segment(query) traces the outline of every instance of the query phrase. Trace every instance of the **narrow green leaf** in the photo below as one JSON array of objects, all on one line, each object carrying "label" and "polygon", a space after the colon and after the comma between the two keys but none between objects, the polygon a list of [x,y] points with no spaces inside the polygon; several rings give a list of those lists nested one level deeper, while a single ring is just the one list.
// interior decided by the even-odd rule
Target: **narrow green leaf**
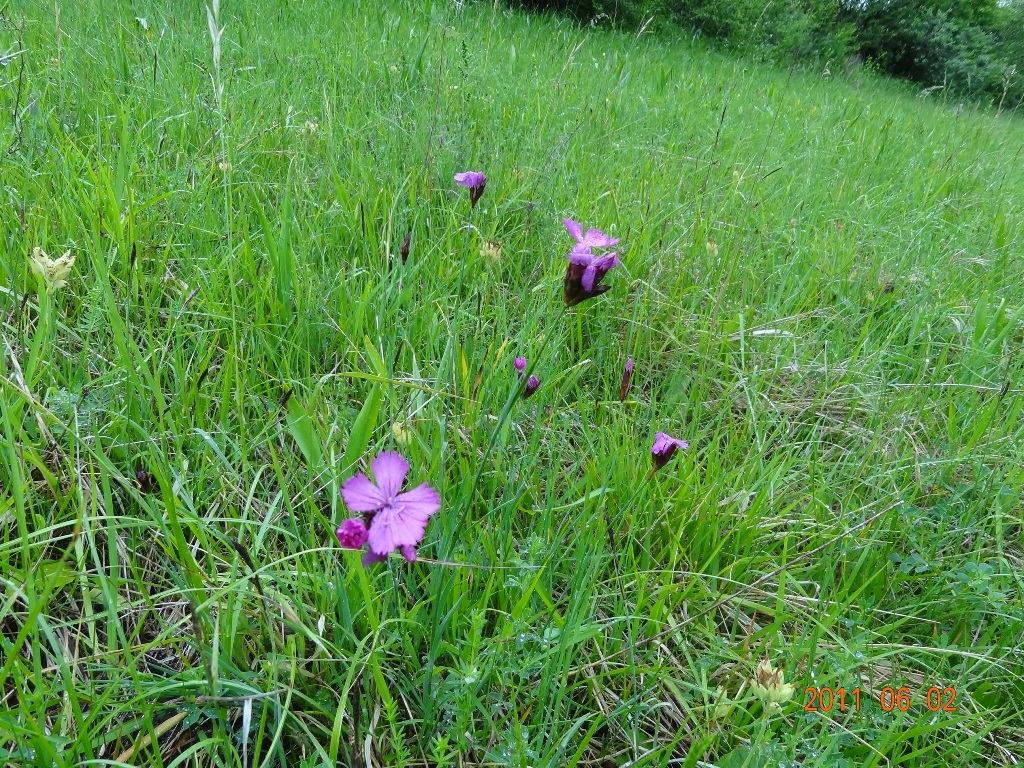
[{"label": "narrow green leaf", "polygon": [[356,419],[349,437],[342,463],[342,473],[347,474],[355,465],[365,452],[376,424],[380,401],[380,388],[375,385],[371,390]]},{"label": "narrow green leaf", "polygon": [[296,397],[292,396],[288,400],[287,424],[289,432],[299,447],[306,461],[307,466],[310,470],[319,473],[323,467],[323,454],[320,440],[312,420],[306,410]]}]

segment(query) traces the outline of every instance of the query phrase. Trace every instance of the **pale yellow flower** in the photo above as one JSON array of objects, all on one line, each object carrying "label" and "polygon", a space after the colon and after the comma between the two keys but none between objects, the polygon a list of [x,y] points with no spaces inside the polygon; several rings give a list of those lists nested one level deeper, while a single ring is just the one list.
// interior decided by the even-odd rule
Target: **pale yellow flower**
[{"label": "pale yellow flower", "polygon": [[45,284],[47,293],[51,293],[67,284],[67,280],[74,264],[76,257],[72,255],[70,250],[66,251],[63,256],[55,260],[50,258],[39,246],[33,248],[30,258],[30,264],[33,271],[42,278]]},{"label": "pale yellow flower", "polygon": [[758,665],[751,683],[752,692],[766,704],[777,706],[787,702],[793,697],[795,690],[793,684],[785,683],[783,670],[773,668],[769,660],[764,658]]},{"label": "pale yellow flower", "polygon": [[402,447],[407,447],[410,443],[412,438],[412,434],[405,426],[401,420],[395,420],[392,425],[392,433],[397,444]]},{"label": "pale yellow flower", "polygon": [[500,243],[495,242],[485,241],[481,247],[481,255],[490,269],[495,270],[499,269],[504,255],[503,249]]}]

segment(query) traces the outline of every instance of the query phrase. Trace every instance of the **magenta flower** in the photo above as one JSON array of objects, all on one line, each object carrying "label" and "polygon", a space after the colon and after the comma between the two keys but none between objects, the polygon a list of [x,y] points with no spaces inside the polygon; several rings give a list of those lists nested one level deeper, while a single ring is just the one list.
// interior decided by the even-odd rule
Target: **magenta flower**
[{"label": "magenta flower", "polygon": [[532,396],[537,391],[542,381],[535,375],[530,375],[527,381],[526,387],[523,394],[523,398],[526,399]]},{"label": "magenta flower", "polygon": [[655,470],[659,469],[670,461],[677,449],[685,450],[689,448],[689,444],[685,441],[674,438],[663,432],[657,432],[651,448],[652,460]]},{"label": "magenta flower", "polygon": [[527,366],[527,359],[523,357],[516,357],[514,360],[514,366],[521,374]]},{"label": "magenta flower", "polygon": [[625,402],[628,396],[631,382],[631,376],[634,365],[632,358],[629,357],[626,363],[620,386],[620,401]]},{"label": "magenta flower", "polygon": [[337,528],[335,532],[341,546],[347,549],[361,549],[365,544],[368,538],[368,529],[365,522],[362,518],[351,518],[345,520]]},{"label": "magenta flower", "polygon": [[567,255],[569,260],[563,284],[563,297],[567,306],[574,306],[586,300],[601,295],[611,287],[600,283],[606,273],[620,264],[615,252],[597,256],[587,252],[578,252],[574,250]]},{"label": "magenta flower", "polygon": [[454,175],[454,179],[456,183],[469,189],[470,195],[471,207],[474,207],[484,192],[486,185],[486,178],[484,173],[475,171],[466,171]]},{"label": "magenta flower", "polygon": [[342,498],[351,511],[362,513],[369,522],[367,538],[368,548],[363,560],[364,566],[384,561],[391,552],[399,549],[408,562],[414,562],[416,558],[416,546],[422,540],[429,517],[440,508],[440,498],[436,490],[424,484],[403,493],[399,493],[409,469],[409,463],[397,452],[383,452],[370,463],[376,484],[363,474],[358,474],[345,481],[341,488]]},{"label": "magenta flower", "polygon": [[584,235],[581,224],[569,218],[563,218],[563,224],[577,243],[573,248],[573,253],[590,253],[591,248],[604,248],[619,244],[619,239],[610,237],[600,230],[594,229],[588,229]]}]

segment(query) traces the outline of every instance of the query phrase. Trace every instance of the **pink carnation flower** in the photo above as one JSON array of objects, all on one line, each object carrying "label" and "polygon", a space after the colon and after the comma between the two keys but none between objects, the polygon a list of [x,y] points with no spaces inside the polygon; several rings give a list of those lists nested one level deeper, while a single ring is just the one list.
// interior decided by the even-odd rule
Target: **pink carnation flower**
[{"label": "pink carnation flower", "polygon": [[652,461],[656,470],[661,468],[670,461],[677,449],[685,450],[689,448],[689,444],[685,441],[674,438],[663,432],[657,432],[651,449]]},{"label": "pink carnation flower", "polygon": [[399,493],[409,469],[409,463],[397,452],[384,452],[371,461],[375,483],[361,473],[347,479],[341,488],[342,499],[351,511],[363,513],[369,520],[367,541],[368,548],[363,560],[364,566],[384,561],[391,552],[399,550],[408,562],[414,562],[416,558],[416,547],[423,538],[427,521],[440,508],[440,497],[436,490],[425,483],[403,493]]},{"label": "pink carnation flower", "polygon": [[454,179],[456,183],[469,189],[470,193],[471,207],[474,207],[483,194],[486,187],[486,179],[484,173],[476,171],[468,171],[455,174]]},{"label": "pink carnation flower", "polygon": [[610,237],[600,230],[594,229],[588,229],[584,234],[580,223],[568,218],[563,218],[563,223],[572,237],[576,240],[576,244],[573,248],[573,253],[590,253],[591,248],[605,248],[618,244],[620,239]]}]

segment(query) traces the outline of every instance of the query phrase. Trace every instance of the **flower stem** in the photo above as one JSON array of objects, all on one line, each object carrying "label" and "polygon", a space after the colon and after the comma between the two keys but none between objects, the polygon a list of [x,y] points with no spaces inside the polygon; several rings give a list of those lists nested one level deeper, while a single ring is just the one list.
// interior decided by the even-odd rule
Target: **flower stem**
[{"label": "flower stem", "polygon": [[26,365],[24,374],[26,385],[31,388],[35,385],[39,366],[46,355],[51,342],[55,326],[54,320],[55,302],[51,293],[45,290],[40,280],[40,288],[37,294],[38,300],[38,317],[36,330],[31,342],[28,361]]}]

